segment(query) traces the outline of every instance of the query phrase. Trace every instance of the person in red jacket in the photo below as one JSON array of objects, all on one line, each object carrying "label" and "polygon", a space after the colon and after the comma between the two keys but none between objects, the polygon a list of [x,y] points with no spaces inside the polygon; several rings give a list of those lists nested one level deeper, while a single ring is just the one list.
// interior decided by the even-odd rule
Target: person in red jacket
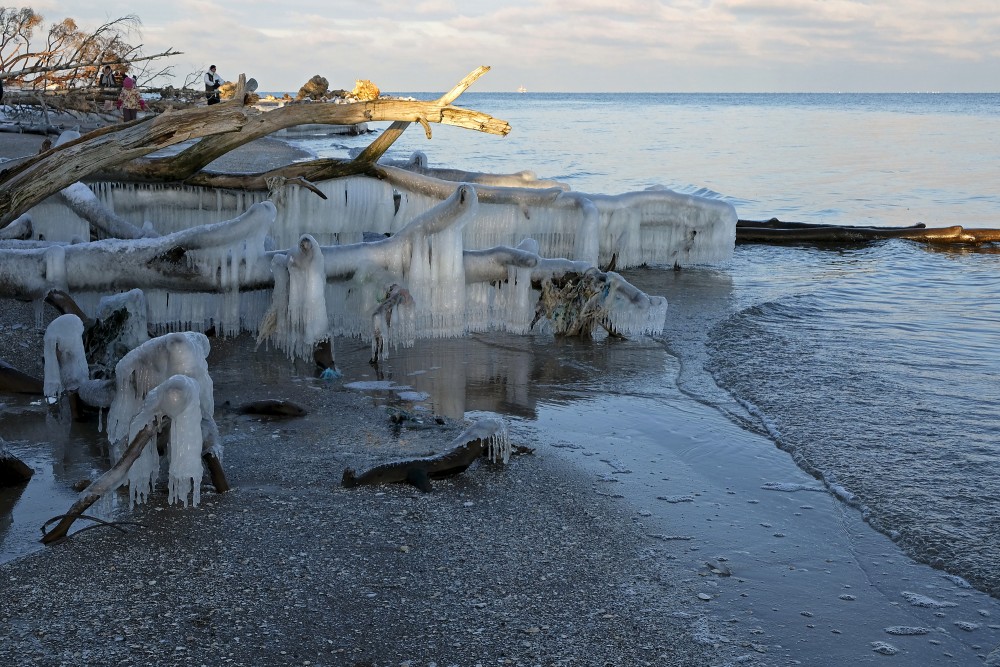
[{"label": "person in red jacket", "polygon": [[122,90],[119,95],[116,105],[123,113],[123,120],[126,122],[136,119],[138,111],[146,109],[146,105],[137,88],[133,79],[126,74],[123,80]]}]

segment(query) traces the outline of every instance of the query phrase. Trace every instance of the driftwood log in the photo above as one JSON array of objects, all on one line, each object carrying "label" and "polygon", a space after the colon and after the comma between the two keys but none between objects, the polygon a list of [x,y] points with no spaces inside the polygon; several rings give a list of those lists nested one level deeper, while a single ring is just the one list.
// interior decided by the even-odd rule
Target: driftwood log
[{"label": "driftwood log", "polygon": [[[0,229],[42,200],[91,175],[100,173],[101,179],[163,182],[188,180],[211,162],[243,144],[285,128],[306,124],[335,124],[348,125],[372,121],[398,121],[357,159],[335,167],[327,161],[325,169],[335,173],[311,172],[316,179],[362,172],[369,169],[410,122],[419,122],[430,136],[430,123],[440,123],[503,136],[511,131],[508,123],[480,112],[454,107],[451,103],[489,68],[481,67],[473,71],[448,93],[434,101],[384,99],[346,104],[292,104],[267,112],[243,104],[246,77],[241,74],[234,99],[209,107],[198,107],[166,112],[155,117],[102,128],[28,159],[0,173]],[[202,138],[196,144],[171,157],[152,160],[142,158],[151,153],[194,138]],[[231,177],[204,184],[231,187],[233,179],[249,189],[265,184],[265,174],[254,177]]]},{"label": "driftwood log", "polygon": [[928,228],[922,224],[906,227],[881,227],[847,226],[786,222],[774,218],[764,221],[738,220],[736,230],[736,243],[854,243],[896,238],[939,244],[978,244],[1000,242],[1000,229],[967,229],[957,225],[941,228]]},{"label": "driftwood log", "polygon": [[431,490],[431,480],[447,478],[462,473],[474,462],[484,456],[492,455],[496,457],[494,449],[497,439],[506,440],[506,433],[502,426],[494,420],[483,420],[465,430],[452,441],[447,450],[437,455],[407,459],[379,465],[359,474],[350,468],[345,469],[342,480],[342,486],[349,488],[365,485],[375,485],[404,482],[409,483],[426,492]]},{"label": "driftwood log", "polygon": [[118,487],[121,483],[132,464],[137,460],[143,449],[154,437],[157,431],[155,424],[146,424],[132,440],[117,463],[80,493],[77,499],[66,514],[61,517],[55,527],[46,533],[46,528],[52,521],[45,524],[42,529],[43,535],[40,542],[50,544],[64,539],[73,523],[91,506],[107,493]]}]

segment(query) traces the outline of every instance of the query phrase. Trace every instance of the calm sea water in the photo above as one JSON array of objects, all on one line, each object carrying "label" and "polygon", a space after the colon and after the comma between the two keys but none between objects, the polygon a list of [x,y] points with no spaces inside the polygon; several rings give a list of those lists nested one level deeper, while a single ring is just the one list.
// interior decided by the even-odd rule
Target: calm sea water
[{"label": "calm sea water", "polygon": [[[689,268],[679,272],[648,269],[627,272],[628,278],[649,292],[669,297],[667,333],[657,342],[680,360],[679,388],[750,428],[767,434],[809,471],[822,478],[915,557],[962,576],[995,596],[1000,596],[1000,258],[996,248],[936,248],[895,240],[859,246],[737,246],[733,260],[721,266]],[[768,218],[853,225],[1000,226],[1000,94],[641,94],[464,94],[458,103],[510,121],[514,131],[504,138],[434,125],[430,142],[417,126],[403,136],[389,157],[403,159],[416,149],[426,152],[431,164],[492,172],[534,171],[541,177],[561,179],[579,191],[615,194],[656,185],[731,201],[742,219]],[[342,156],[370,141],[370,137],[311,140],[307,146],[322,156]],[[643,381],[652,386],[663,380],[653,370]],[[412,93],[426,100],[441,93]]]}]

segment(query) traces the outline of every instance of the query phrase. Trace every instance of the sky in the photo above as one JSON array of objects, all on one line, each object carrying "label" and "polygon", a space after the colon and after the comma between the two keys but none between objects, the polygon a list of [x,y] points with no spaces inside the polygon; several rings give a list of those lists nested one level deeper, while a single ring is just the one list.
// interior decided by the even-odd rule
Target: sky
[{"label": "sky", "polygon": [[134,13],[142,21],[140,41],[148,54],[171,48],[184,53],[170,60],[179,85],[186,75],[215,63],[222,78],[235,81],[241,72],[258,80],[260,91],[295,91],[314,74],[327,78],[332,89],[352,89],[356,79],[369,79],[386,92],[445,92],[480,64],[492,67],[469,92],[515,91],[522,84],[529,92],[1000,92],[1000,0],[491,0],[170,0],[26,1],[5,6],[30,6],[50,22],[71,16],[81,28],[95,28],[106,21]]}]

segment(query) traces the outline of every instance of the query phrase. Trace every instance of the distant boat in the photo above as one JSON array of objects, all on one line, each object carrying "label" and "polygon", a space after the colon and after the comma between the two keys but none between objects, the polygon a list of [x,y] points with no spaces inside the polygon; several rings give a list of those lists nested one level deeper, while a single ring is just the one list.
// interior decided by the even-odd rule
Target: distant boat
[{"label": "distant boat", "polygon": [[527,92],[527,90],[522,84],[517,90],[518,93],[522,93],[522,94]]}]

